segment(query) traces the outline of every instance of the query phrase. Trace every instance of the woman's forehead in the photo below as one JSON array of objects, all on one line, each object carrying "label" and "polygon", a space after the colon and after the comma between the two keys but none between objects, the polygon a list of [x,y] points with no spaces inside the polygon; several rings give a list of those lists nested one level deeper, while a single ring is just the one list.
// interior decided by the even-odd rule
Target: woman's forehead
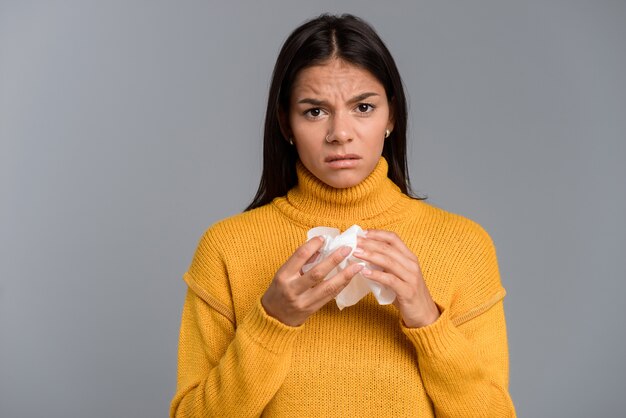
[{"label": "woman's forehead", "polygon": [[360,67],[340,59],[334,59],[327,62],[305,68],[299,72],[292,86],[292,98],[305,94],[322,95],[349,95],[360,94],[366,91],[372,91],[378,93],[384,93],[384,88],[377,78],[368,71]]}]

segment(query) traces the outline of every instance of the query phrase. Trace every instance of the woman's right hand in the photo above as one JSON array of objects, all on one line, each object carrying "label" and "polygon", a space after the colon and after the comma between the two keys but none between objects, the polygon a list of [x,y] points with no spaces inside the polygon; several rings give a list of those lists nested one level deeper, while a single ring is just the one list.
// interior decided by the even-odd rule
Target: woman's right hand
[{"label": "woman's right hand", "polygon": [[350,247],[342,247],[333,252],[329,257],[307,272],[302,274],[302,267],[314,258],[323,244],[323,238],[316,237],[301,245],[287,261],[279,269],[261,300],[263,306],[268,315],[289,326],[301,326],[309,316],[316,312],[343,290],[350,282],[354,275],[358,273],[363,267],[359,264],[351,264],[342,271],[327,280],[323,280],[350,252]]}]

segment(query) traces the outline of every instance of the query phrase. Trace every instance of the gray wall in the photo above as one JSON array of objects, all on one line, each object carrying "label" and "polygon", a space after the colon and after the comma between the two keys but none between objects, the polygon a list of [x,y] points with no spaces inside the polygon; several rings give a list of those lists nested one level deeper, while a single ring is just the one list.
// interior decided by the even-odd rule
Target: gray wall
[{"label": "gray wall", "polygon": [[435,205],[481,222],[495,241],[504,285],[511,354],[511,392],[521,417],[619,416],[626,409],[625,308],[626,200],[626,1],[570,1],[376,2],[348,1],[286,2],[130,1],[14,1],[0,3],[0,417],[165,417],[175,386],[177,336],[185,287],[182,277],[201,234],[212,222],[241,210],[251,199],[259,178],[262,121],[271,68],[281,43],[295,26],[323,11],[349,11],[370,20],[388,44],[404,76],[411,106],[410,165],[414,187]]}]

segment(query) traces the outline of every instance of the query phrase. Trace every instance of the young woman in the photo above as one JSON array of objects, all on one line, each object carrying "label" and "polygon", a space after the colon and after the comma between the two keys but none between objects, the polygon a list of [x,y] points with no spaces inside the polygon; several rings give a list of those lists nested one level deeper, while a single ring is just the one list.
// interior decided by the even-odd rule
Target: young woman
[{"label": "young woman", "polygon": [[[406,103],[400,76],[387,48],[369,25],[352,15],[335,16],[323,15],[298,27],[287,39],[277,59],[270,90],[265,124],[263,173],[257,195],[245,212],[214,224],[204,233],[185,278],[188,290],[183,309],[178,358],[178,385],[170,410],[171,417],[231,416],[244,417],[363,417],[367,416],[420,417],[503,417],[516,416],[508,391],[508,351],[503,301],[505,291],[501,284],[494,245],[485,230],[477,223],[409,196],[410,191],[406,158]],[[374,282],[396,294],[392,304],[382,304],[371,294],[341,311],[332,300],[354,279]],[[307,240],[307,231],[321,225],[344,231],[355,223],[367,232],[358,237],[357,248],[342,246],[322,258],[327,242],[318,237]]]}]

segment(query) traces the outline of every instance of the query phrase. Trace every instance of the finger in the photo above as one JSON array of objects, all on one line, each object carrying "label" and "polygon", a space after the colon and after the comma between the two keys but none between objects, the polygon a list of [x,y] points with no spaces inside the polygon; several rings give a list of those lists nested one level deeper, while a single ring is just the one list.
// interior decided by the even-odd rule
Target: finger
[{"label": "finger", "polygon": [[373,230],[367,230],[366,237],[368,239],[385,242],[389,244],[405,255],[407,257],[413,260],[417,260],[416,256],[406,245],[398,235],[393,232],[380,230],[371,229]]},{"label": "finger", "polygon": [[294,253],[289,258],[281,267],[276,274],[278,276],[286,275],[290,277],[300,275],[301,268],[321,249],[324,243],[324,237],[316,237],[310,240],[309,240],[296,249]]},{"label": "finger", "polygon": [[[310,257],[305,263],[305,265],[307,265],[313,263],[318,260],[320,256],[320,252],[318,251]],[[304,273],[301,268],[300,273],[300,274],[304,274]]]},{"label": "finger", "polygon": [[344,260],[351,250],[350,247],[345,246],[339,248],[330,254],[331,255],[312,269],[306,272],[293,283],[294,288],[298,293],[302,293],[323,281],[326,276]]},{"label": "finger", "polygon": [[353,277],[363,269],[362,264],[352,264],[345,269],[331,278],[309,290],[307,298],[311,308],[314,312],[318,310],[327,303],[334,298],[349,284]]},{"label": "finger", "polygon": [[390,288],[398,295],[404,295],[407,288],[407,284],[401,280],[396,276],[392,274],[382,271],[367,269],[363,269],[362,272],[363,276],[382,285],[386,286]]},{"label": "finger", "polygon": [[359,251],[355,251],[352,256],[363,260],[382,268],[383,270],[396,276],[400,279],[407,282],[411,282],[416,273],[411,273],[408,266],[412,261],[404,259],[397,261],[391,253],[382,253],[375,250],[368,249],[364,247],[359,247]]},{"label": "finger", "polygon": [[412,262],[412,260],[408,260],[405,255],[401,252],[397,250],[397,248],[388,243],[383,241],[379,241],[363,238],[358,238],[358,246],[354,254],[357,257],[362,254],[361,251],[367,251],[371,253],[377,253],[388,256],[393,259],[396,263],[403,264]]}]

